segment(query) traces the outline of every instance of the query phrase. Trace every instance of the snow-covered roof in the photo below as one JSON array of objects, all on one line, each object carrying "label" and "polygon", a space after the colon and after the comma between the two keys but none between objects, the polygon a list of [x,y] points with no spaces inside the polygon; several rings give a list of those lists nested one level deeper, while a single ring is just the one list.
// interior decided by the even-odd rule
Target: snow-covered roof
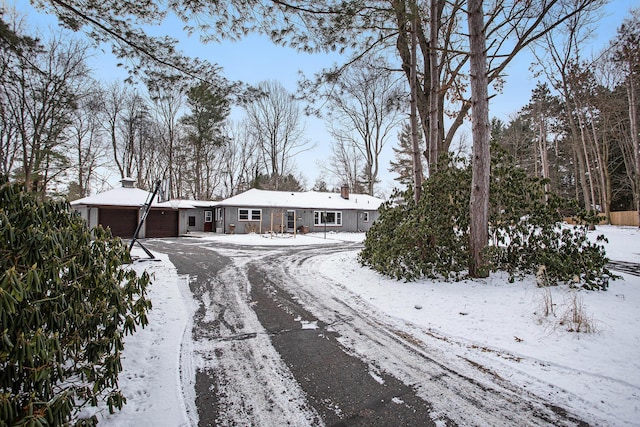
[{"label": "snow-covered roof", "polygon": [[[101,193],[76,200],[71,203],[72,206],[103,206],[126,207],[141,207],[148,201],[152,193],[138,188],[132,188],[118,187],[111,190]],[[197,207],[213,206],[214,202],[204,201],[180,200],[174,200],[158,203],[156,197],[151,206],[154,208],[180,209],[189,209]]]},{"label": "snow-covered roof", "polygon": [[[302,192],[291,192],[251,189],[245,192],[219,202],[186,200],[173,200],[161,203],[157,203],[157,197],[152,204],[152,208],[191,209],[201,207],[223,206],[313,209],[358,210],[376,210],[384,201],[378,198],[362,194],[350,194],[349,199],[343,199],[339,193],[318,192],[314,191]],[[142,207],[153,193],[137,188],[118,187],[108,191],[73,201],[71,205],[76,207],[85,206]]]},{"label": "snow-covered roof", "polygon": [[372,196],[361,194],[350,194],[348,199],[343,199],[339,193],[319,192],[315,191],[299,192],[274,191],[254,189],[251,189],[247,191],[217,203],[217,206],[285,208],[314,209],[356,210],[377,210],[379,206],[383,203],[383,200]]},{"label": "snow-covered roof", "polygon": [[117,187],[111,190],[82,198],[71,202],[71,206],[86,205],[90,205],[94,206],[99,205],[130,207],[135,206],[142,206],[150,196],[151,192],[136,188]]}]

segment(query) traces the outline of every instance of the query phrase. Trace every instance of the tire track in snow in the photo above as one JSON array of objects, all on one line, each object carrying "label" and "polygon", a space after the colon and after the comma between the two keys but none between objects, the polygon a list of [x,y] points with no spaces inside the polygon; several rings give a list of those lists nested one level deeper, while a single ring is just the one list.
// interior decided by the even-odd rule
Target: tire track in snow
[{"label": "tire track in snow", "polygon": [[315,411],[308,404],[304,394],[288,369],[272,346],[268,335],[257,319],[251,307],[248,282],[242,268],[247,259],[246,253],[229,251],[229,257],[174,240],[169,245],[165,242],[153,242],[154,250],[169,252],[171,261],[181,274],[189,274],[191,291],[197,306],[194,311],[192,338],[192,361],[195,372],[195,398],[200,426],[255,425],[323,425]]},{"label": "tire track in snow", "polygon": [[[354,249],[354,244],[340,248],[314,247],[283,249],[221,248],[203,255],[192,243],[186,263],[202,274],[192,286],[193,295],[202,300],[194,319],[194,356],[197,373],[196,383],[200,425],[323,425],[322,421],[309,403],[297,382],[314,382],[314,377],[298,372],[296,378],[274,349],[271,342],[287,335],[299,337],[309,333],[332,335],[342,344],[342,349],[361,361],[373,382],[400,380],[405,386],[407,396],[416,394],[434,407],[429,417],[440,425],[447,423],[447,415],[457,424],[490,425],[582,425],[586,424],[545,401],[468,361],[447,353],[440,347],[415,339],[412,335],[343,287],[322,275],[316,266],[317,256]],[[268,279],[267,296],[285,308],[285,314],[300,323],[317,321],[318,330],[282,329],[277,333],[260,324],[256,316],[254,303],[249,296],[252,289],[247,273],[252,268],[255,275]],[[319,401],[340,418],[344,404],[332,398]],[[396,392],[385,397],[386,402],[410,407]],[[362,414],[347,414],[347,424],[362,425]],[[289,399],[277,399],[282,389]],[[306,316],[296,316],[302,305]],[[173,242],[167,253],[177,250]],[[172,260],[180,271],[179,262]]]},{"label": "tire track in snow", "polygon": [[282,290],[288,293],[322,322],[333,325],[346,349],[383,372],[390,373],[416,390],[421,397],[432,404],[436,413],[445,414],[460,424],[505,425],[587,425],[584,422],[568,414],[563,410],[512,384],[480,366],[452,356],[413,337],[390,323],[388,318],[342,286],[323,276],[316,264],[316,256],[327,255],[327,250],[310,249],[302,253],[291,253],[287,256],[269,257],[260,263],[264,275],[281,284]]},{"label": "tire track in snow", "polygon": [[610,269],[636,276],[640,276],[640,263],[635,263],[626,261],[610,260],[607,265]]},{"label": "tire track in snow", "polygon": [[254,308],[261,322],[272,335],[272,343],[290,369],[308,397],[308,401],[313,405],[327,425],[358,425],[371,427],[376,426],[401,425],[440,426],[453,425],[447,418],[434,414],[431,405],[416,396],[414,390],[388,374],[382,373],[369,364],[345,350],[336,339],[336,333],[327,325],[317,320],[279,288],[280,277],[267,274],[262,270],[263,262],[258,261],[249,263],[247,270],[256,304]]}]

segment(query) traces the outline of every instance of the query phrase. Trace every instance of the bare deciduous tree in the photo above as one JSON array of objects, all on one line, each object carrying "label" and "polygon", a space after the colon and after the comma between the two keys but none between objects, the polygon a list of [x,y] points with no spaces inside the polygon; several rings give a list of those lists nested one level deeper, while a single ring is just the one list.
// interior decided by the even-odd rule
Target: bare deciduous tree
[{"label": "bare deciduous tree", "polygon": [[180,195],[179,189],[181,185],[179,181],[179,177],[175,169],[176,159],[176,147],[180,138],[181,127],[179,121],[179,116],[184,103],[185,94],[182,88],[173,82],[166,82],[155,80],[148,80],[147,86],[152,103],[151,106],[151,113],[154,118],[154,122],[157,126],[154,133],[159,142],[158,147],[161,160],[165,169],[160,177],[170,179],[170,198],[179,197]]},{"label": "bare deciduous tree", "polygon": [[104,118],[103,125],[107,134],[111,148],[111,154],[118,170],[121,178],[123,178],[128,175],[118,153],[121,137],[119,133],[119,124],[123,113],[125,109],[125,101],[127,94],[127,90],[124,85],[115,82],[108,85],[104,92],[104,111],[103,109]]},{"label": "bare deciduous tree", "polygon": [[38,191],[45,195],[48,185],[62,175],[69,166],[68,154],[64,147],[65,133],[71,121],[71,117],[77,106],[78,94],[81,93],[89,72],[86,63],[88,44],[56,33],[43,44],[42,49],[26,49],[5,59],[3,72],[2,99],[2,115],[9,121],[3,127],[3,148],[5,152],[3,162],[15,175],[20,177],[31,191]]},{"label": "bare deciduous tree", "polygon": [[265,174],[271,177],[276,177],[275,182],[277,190],[277,177],[286,176],[294,171],[293,159],[296,155],[311,148],[311,143],[304,137],[304,125],[301,118],[301,110],[298,103],[278,81],[267,81],[259,84],[258,89],[263,93],[257,99],[249,103],[245,107],[250,133],[260,151]]},{"label": "bare deciduous tree", "polygon": [[400,121],[400,111],[405,101],[400,86],[388,71],[388,67],[383,59],[379,58],[368,64],[358,64],[339,77],[336,82],[335,89],[328,97],[331,111],[329,118],[331,122],[330,131],[335,140],[343,147],[354,146],[364,158],[364,168],[360,171],[367,194],[373,195],[380,168],[379,157],[392,132]]},{"label": "bare deciduous tree", "polygon": [[102,107],[103,93],[98,86],[94,83],[80,101],[78,108],[73,114],[71,124],[68,131],[68,143],[71,151],[74,155],[72,162],[72,168],[75,172],[75,189],[69,191],[71,199],[84,197],[90,194],[93,181],[99,167],[104,166],[107,149],[106,141],[101,121],[102,117]]},{"label": "bare deciduous tree", "polygon": [[365,162],[361,152],[349,137],[341,135],[337,130],[331,130],[333,140],[331,144],[331,155],[329,159],[329,164],[325,165],[323,162],[319,162],[321,168],[328,172],[334,179],[332,184],[335,188],[339,188],[343,185],[348,185],[353,192],[358,193],[362,193],[366,192],[361,177],[361,173]]},{"label": "bare deciduous tree", "polygon": [[250,133],[249,128],[246,122],[236,122],[229,125],[226,132],[229,136],[229,140],[222,149],[220,160],[220,167],[225,176],[222,182],[223,189],[220,196],[224,198],[232,196],[246,189],[247,184],[256,178],[259,169],[258,148]]}]

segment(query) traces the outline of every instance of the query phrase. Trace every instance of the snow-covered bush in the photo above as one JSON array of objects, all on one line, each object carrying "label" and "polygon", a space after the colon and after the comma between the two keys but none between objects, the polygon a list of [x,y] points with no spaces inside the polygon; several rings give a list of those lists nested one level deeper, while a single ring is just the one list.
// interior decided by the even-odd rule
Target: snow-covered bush
[{"label": "snow-covered bush", "polygon": [[146,314],[152,303],[145,298],[145,290],[151,280],[146,273],[139,276],[124,266],[130,259],[126,245],[101,228],[91,231],[80,217],[72,213],[68,202],[42,200],[0,177],[0,262],[1,266],[0,291],[0,425],[59,425],[74,424],[91,425],[96,422],[95,417],[80,415],[83,407],[105,401],[111,411],[121,408],[125,400],[118,389],[118,374],[121,370],[120,355],[123,348],[123,336],[134,332],[137,325],[147,325]]}]

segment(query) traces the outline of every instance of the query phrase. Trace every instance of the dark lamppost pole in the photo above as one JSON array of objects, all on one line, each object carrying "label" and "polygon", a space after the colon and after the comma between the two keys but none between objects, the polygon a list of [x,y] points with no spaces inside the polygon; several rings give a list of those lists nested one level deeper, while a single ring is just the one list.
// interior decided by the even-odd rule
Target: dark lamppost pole
[{"label": "dark lamppost pole", "polygon": [[322,214],[322,218],[324,225],[324,239],[326,239],[327,227],[326,215],[326,211],[323,211]]}]

